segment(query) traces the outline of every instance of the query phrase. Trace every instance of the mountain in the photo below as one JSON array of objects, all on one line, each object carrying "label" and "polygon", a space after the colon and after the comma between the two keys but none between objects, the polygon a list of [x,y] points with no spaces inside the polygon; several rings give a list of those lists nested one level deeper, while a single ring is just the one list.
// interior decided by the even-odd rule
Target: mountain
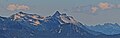
[{"label": "mountain", "polygon": [[88,28],[91,30],[92,30],[103,33],[109,35],[120,34],[120,26],[116,23],[114,24],[110,23],[106,23],[102,25],[99,25],[101,24],[94,26],[85,26]]},{"label": "mountain", "polygon": [[112,35],[108,35],[104,34],[103,33],[88,29],[89,28],[85,27],[86,26],[76,20],[71,16],[69,16],[65,14],[60,14],[57,10],[54,15],[50,16],[42,16],[35,14],[29,14],[21,12],[14,14],[9,17],[4,17],[0,16],[0,38],[119,38],[120,36],[119,34]]}]

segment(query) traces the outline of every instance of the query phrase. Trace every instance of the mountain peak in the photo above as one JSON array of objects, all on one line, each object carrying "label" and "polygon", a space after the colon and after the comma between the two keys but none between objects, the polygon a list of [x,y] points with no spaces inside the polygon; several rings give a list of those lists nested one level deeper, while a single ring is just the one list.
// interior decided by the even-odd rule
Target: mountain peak
[{"label": "mountain peak", "polygon": [[22,11],[18,13],[23,14],[24,14]]},{"label": "mountain peak", "polygon": [[[40,23],[33,20],[40,20],[40,21],[43,21],[50,18],[46,18],[47,16],[45,17],[45,16],[41,16],[36,14],[28,14],[23,12],[19,12],[11,16],[12,19],[16,21],[21,21],[21,20],[28,21],[28,20],[30,21],[33,22],[33,21],[36,23],[37,23],[37,26]],[[67,16],[66,14],[60,14],[60,12],[58,11],[55,12],[55,14],[52,16],[52,19],[55,19],[58,20],[61,24],[64,24],[64,23],[72,23],[72,24],[77,24],[78,22],[72,16]],[[57,18],[57,19],[56,18]]]},{"label": "mountain peak", "polygon": [[54,15],[52,16],[60,16],[61,14],[60,15],[59,11],[56,11]]}]

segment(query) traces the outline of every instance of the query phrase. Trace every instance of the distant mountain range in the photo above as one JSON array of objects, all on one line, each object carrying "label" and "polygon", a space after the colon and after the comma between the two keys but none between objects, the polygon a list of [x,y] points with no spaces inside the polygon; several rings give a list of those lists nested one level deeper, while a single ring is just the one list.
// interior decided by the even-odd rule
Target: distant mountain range
[{"label": "distant mountain range", "polygon": [[[0,16],[0,38],[119,38],[120,36],[119,32],[118,31],[119,31],[119,26],[118,24],[114,24],[108,23],[101,26],[100,25],[94,26],[86,26],[81,23],[77,21],[71,16],[69,16],[65,14],[60,14],[57,10],[54,15],[50,16],[42,16],[35,14],[29,14],[22,12],[17,13],[12,15],[9,17],[4,17]],[[114,28],[113,30],[114,27],[116,31],[113,33],[110,33],[112,29],[114,32]],[[104,31],[107,30],[109,31],[110,29],[110,32]],[[107,26],[111,28],[106,28]],[[104,28],[103,30],[100,28]],[[115,33],[116,32],[118,32],[119,33]],[[111,34],[113,35],[110,35]]]},{"label": "distant mountain range", "polygon": [[119,26],[116,22],[115,24],[109,23],[105,23],[104,25],[100,25],[99,23],[99,25],[91,26],[85,26],[91,30],[97,31],[108,35],[120,34],[120,24]]}]

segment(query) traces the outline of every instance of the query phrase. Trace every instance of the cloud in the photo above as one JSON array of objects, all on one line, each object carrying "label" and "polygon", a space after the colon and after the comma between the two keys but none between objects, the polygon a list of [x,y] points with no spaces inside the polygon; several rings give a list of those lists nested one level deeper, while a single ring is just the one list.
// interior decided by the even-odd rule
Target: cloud
[{"label": "cloud", "polygon": [[7,8],[8,10],[12,11],[16,10],[17,6],[16,4],[9,4]]},{"label": "cloud", "polygon": [[22,10],[29,10],[29,7],[24,5],[21,5],[20,7],[19,5],[17,9]]},{"label": "cloud", "polygon": [[[106,11],[106,10],[114,10],[114,9],[120,8],[120,4],[113,4],[113,3],[108,3],[108,2],[100,2],[101,3],[95,4],[93,5],[93,4],[89,4],[89,5],[80,5],[72,8],[70,9],[63,9],[64,12],[66,12],[67,11],[68,12],[69,11],[69,12],[74,12],[74,13],[86,13],[86,14],[94,14],[95,13],[97,14],[97,12],[103,11],[103,10]],[[96,11],[97,11],[97,12]]]},{"label": "cloud", "polygon": [[28,10],[31,9],[29,7],[25,5],[13,4],[9,4],[7,8],[7,9],[11,11],[20,10],[25,10],[23,11]]},{"label": "cloud", "polygon": [[110,8],[117,8],[117,6],[113,4],[110,4]]},{"label": "cloud", "polygon": [[120,4],[116,6],[118,7],[116,8],[120,8]]},{"label": "cloud", "polygon": [[92,7],[91,9],[92,13],[95,13],[96,12],[98,8],[96,7]]},{"label": "cloud", "polygon": [[109,8],[109,4],[106,2],[104,3],[99,3],[99,7],[102,9],[108,9]]},{"label": "cloud", "polygon": [[120,4],[113,4],[109,6],[113,9],[114,8],[120,8]]}]

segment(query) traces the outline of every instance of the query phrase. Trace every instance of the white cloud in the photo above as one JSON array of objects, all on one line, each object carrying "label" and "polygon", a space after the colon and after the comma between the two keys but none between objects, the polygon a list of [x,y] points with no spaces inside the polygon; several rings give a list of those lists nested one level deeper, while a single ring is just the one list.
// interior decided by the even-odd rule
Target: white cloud
[{"label": "white cloud", "polygon": [[7,8],[7,9],[11,11],[20,10],[29,10],[30,8],[29,7],[25,5],[13,4],[9,4]]},{"label": "white cloud", "polygon": [[95,13],[96,12],[98,8],[96,7],[92,7],[91,9],[92,13]]},{"label": "white cloud", "polygon": [[29,7],[24,5],[21,5],[17,7],[17,9],[22,10],[29,10]]},{"label": "white cloud", "polygon": [[104,3],[99,3],[99,7],[102,9],[108,9],[110,7],[108,3],[106,2]]},{"label": "white cloud", "polygon": [[118,7],[116,8],[120,8],[120,4],[116,6]]},{"label": "white cloud", "polygon": [[7,8],[8,10],[12,11],[16,10],[17,6],[16,4],[9,4]]}]

